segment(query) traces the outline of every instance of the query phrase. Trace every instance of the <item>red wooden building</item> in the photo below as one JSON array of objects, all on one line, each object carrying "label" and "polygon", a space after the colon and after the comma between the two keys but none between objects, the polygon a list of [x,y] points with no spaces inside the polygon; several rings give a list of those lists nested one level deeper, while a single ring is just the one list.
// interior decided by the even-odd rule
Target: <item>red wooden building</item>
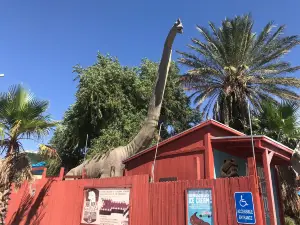
[{"label": "red wooden building", "polygon": [[[258,175],[261,189],[262,203],[267,225],[283,225],[284,223],[281,198],[278,183],[278,179],[276,169],[276,165],[288,165],[292,154],[292,149],[285,146],[266,136],[254,136],[252,145],[252,138],[225,125],[213,120],[209,120],[159,143],[157,153],[154,170],[154,182],[171,179],[180,180],[190,180],[213,179],[220,177],[220,170],[224,160],[233,159],[237,162],[239,170],[239,176]],[[153,146],[131,157],[124,161],[125,167],[125,176],[138,175],[146,174],[151,175],[157,146]],[[254,147],[256,165],[254,164],[253,150],[252,146]],[[257,170],[253,169],[256,166]]]}]

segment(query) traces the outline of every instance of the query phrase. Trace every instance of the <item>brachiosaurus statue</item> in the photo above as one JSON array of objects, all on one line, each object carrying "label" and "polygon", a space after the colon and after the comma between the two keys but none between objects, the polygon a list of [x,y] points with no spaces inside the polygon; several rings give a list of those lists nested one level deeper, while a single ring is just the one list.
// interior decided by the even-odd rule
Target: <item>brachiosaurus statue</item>
[{"label": "brachiosaurus statue", "polygon": [[158,71],[158,75],[150,101],[147,116],[142,127],[138,133],[129,144],[115,148],[106,154],[99,153],[89,160],[85,160],[82,164],[70,170],[66,175],[69,176],[79,176],[82,174],[83,168],[85,168],[87,177],[92,178],[117,177],[123,175],[123,170],[124,166],[122,161],[136,153],[146,148],[150,145],[155,133],[157,127],[162,105],[163,98],[167,79],[170,65],[171,62],[172,46],[177,33],[183,33],[183,26],[179,18],[171,29],[165,41],[163,52]]},{"label": "brachiosaurus statue", "polygon": [[296,171],[298,177],[300,174],[300,142],[299,142],[294,150],[293,154],[291,158],[291,163],[292,167],[294,170],[295,171]]}]

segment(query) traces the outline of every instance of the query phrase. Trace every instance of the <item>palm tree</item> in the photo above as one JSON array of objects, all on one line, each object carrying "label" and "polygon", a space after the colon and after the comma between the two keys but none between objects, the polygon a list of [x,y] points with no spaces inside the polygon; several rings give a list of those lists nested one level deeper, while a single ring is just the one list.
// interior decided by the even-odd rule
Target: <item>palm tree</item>
[{"label": "palm tree", "polygon": [[213,113],[214,118],[237,129],[243,130],[245,122],[247,121],[247,108],[248,102],[253,110],[258,111],[261,107],[262,100],[273,102],[278,99],[299,99],[299,95],[294,91],[290,87],[300,87],[300,79],[284,75],[292,73],[300,69],[300,66],[293,67],[287,62],[282,60],[282,57],[294,47],[299,44],[299,36],[281,36],[286,26],[280,26],[273,32],[274,27],[273,22],[269,22],[259,34],[253,33],[253,21],[250,15],[238,16],[233,19],[225,19],[219,29],[211,21],[209,24],[211,31],[198,25],[197,29],[200,33],[203,39],[192,38],[192,44],[188,45],[192,52],[177,52],[180,54],[179,63],[190,68],[182,78],[182,82],[186,89],[192,93],[190,97],[194,99],[194,103],[198,108],[203,104],[204,115],[208,116]]},{"label": "palm tree", "polygon": [[10,188],[12,183],[15,182],[19,184],[25,179],[31,179],[30,164],[25,152],[22,152],[23,148],[21,143],[23,139],[39,139],[45,135],[49,134],[50,129],[55,126],[56,122],[51,121],[50,116],[44,114],[48,107],[48,102],[39,100],[34,97],[33,94],[20,85],[9,87],[9,92],[0,94],[0,124],[2,136],[2,141],[0,141],[0,147],[6,156],[0,163],[0,224],[3,223],[6,214],[8,197],[10,193]]},{"label": "palm tree", "polygon": [[298,102],[292,101],[283,101],[279,104],[275,104],[271,102],[262,102],[262,107],[261,111],[254,116],[254,123],[256,126],[256,130],[255,132],[259,134],[263,134],[270,137],[279,142],[280,142],[293,149],[295,148],[300,138],[300,125],[298,119],[298,114],[300,106]]}]

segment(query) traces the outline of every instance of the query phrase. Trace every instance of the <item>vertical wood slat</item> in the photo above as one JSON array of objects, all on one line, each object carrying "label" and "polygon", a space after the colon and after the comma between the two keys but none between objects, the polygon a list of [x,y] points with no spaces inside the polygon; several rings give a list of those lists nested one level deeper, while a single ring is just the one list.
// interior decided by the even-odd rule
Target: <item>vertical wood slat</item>
[{"label": "vertical wood slat", "polygon": [[[85,186],[94,187],[118,187],[131,185],[130,200],[130,224],[133,225],[179,225],[186,224],[186,190],[190,188],[202,188],[213,187],[214,203],[213,207],[215,219],[215,225],[237,225],[235,213],[234,192],[241,191],[250,191],[255,192],[253,184],[253,177],[242,177],[236,178],[191,180],[174,182],[167,182],[149,183],[148,175],[138,175],[126,177],[102,179],[85,179],[62,181],[58,179],[54,180],[50,186],[47,195],[42,200],[44,205],[39,207],[38,212],[45,215],[38,224],[43,225],[79,225],[81,217],[83,198],[83,191]],[[8,220],[12,218],[12,215],[16,212],[20,205],[21,198],[28,190],[28,186],[24,185],[18,192],[11,195],[12,199],[9,207]],[[37,197],[43,187],[49,179],[47,178],[37,181],[37,192],[32,205],[36,202]],[[24,215],[20,224],[24,224],[28,215]],[[254,194],[259,197],[259,193]],[[256,198],[256,203],[260,201]],[[257,206],[257,211],[261,205]]]}]

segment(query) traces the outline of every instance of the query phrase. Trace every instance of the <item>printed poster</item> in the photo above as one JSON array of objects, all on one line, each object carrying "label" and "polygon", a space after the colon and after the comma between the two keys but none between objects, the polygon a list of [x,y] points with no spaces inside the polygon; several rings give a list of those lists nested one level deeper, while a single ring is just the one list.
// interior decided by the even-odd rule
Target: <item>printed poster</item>
[{"label": "printed poster", "polygon": [[106,189],[98,188],[91,188],[89,189],[85,189],[84,194],[84,202],[82,214],[81,224],[111,225],[128,225],[129,221],[129,201],[130,189],[126,188],[110,188]]},{"label": "printed poster", "polygon": [[212,190],[210,189],[189,189],[187,192],[187,223],[189,225],[213,225],[213,221],[212,196]]}]

